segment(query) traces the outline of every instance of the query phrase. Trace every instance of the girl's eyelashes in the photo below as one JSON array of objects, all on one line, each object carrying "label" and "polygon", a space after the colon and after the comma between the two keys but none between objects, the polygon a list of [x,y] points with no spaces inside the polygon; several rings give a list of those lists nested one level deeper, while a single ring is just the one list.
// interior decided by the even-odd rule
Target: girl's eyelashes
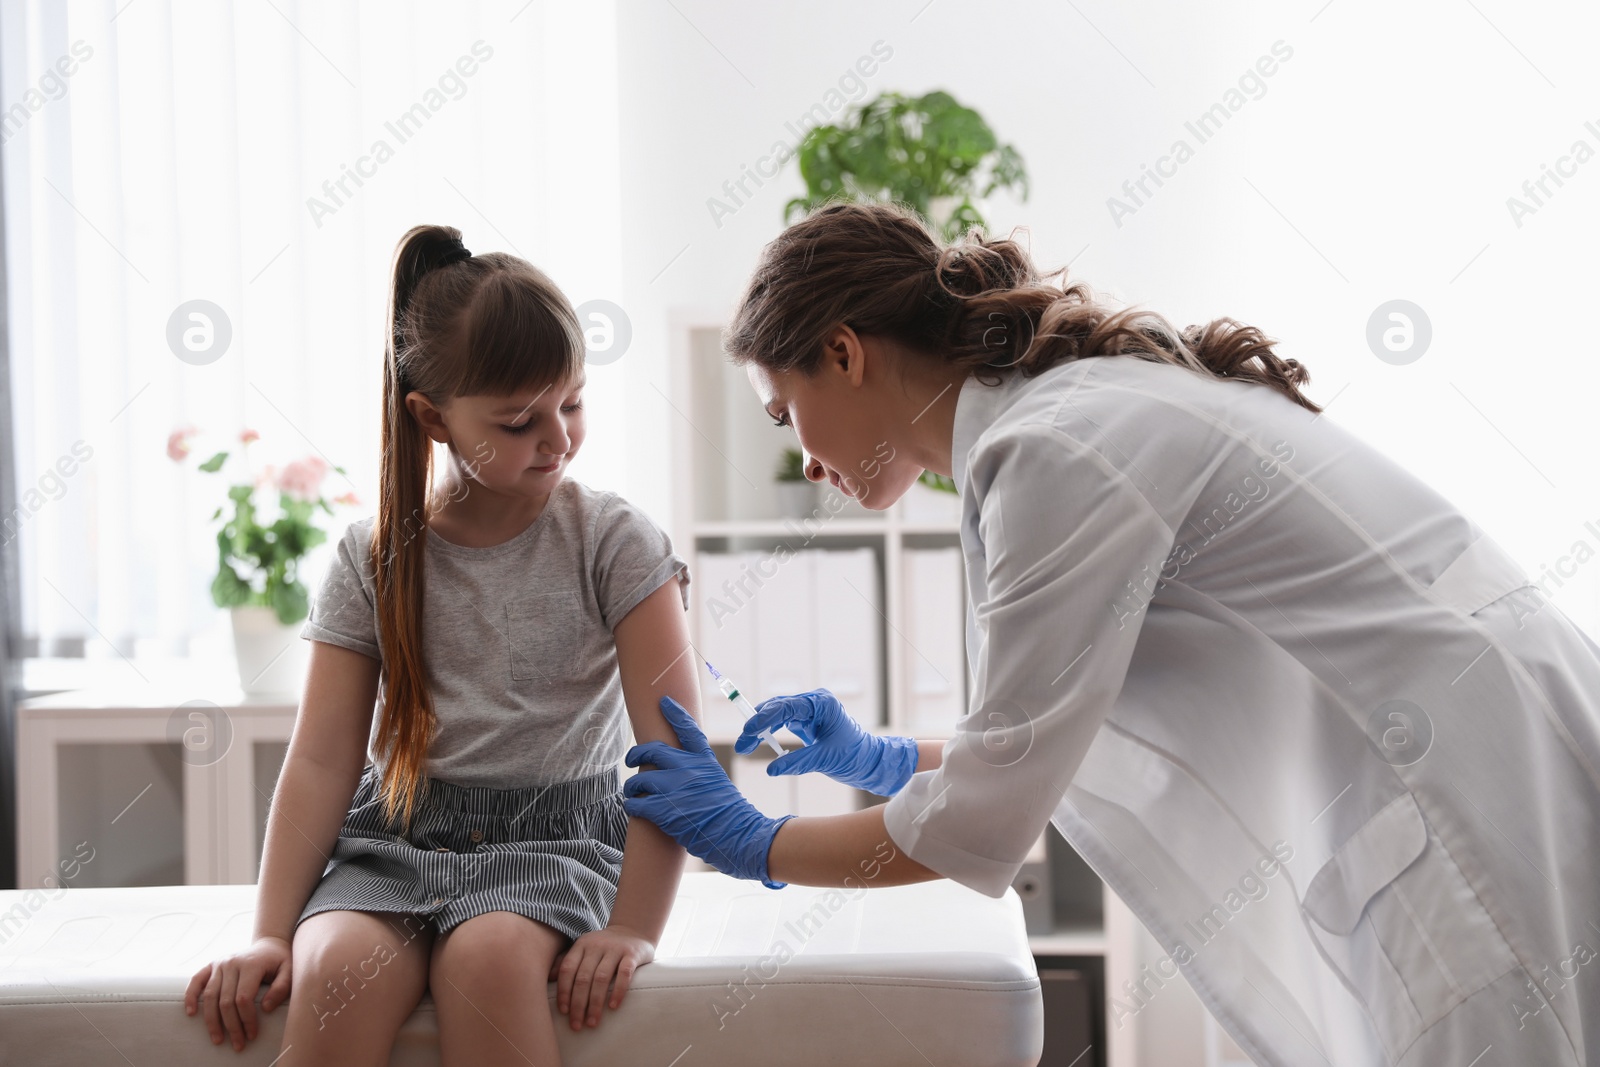
[{"label": "girl's eyelashes", "polygon": [[[514,426],[501,425],[501,429],[514,436],[523,434],[529,431],[533,424],[534,420],[530,418],[527,422]],[[582,401],[569,405],[563,406],[562,411],[569,413],[579,410],[582,406]]]},{"label": "girl's eyelashes", "polygon": [[784,427],[789,425],[787,418],[787,413],[786,413],[775,420],[774,425],[778,427]]}]

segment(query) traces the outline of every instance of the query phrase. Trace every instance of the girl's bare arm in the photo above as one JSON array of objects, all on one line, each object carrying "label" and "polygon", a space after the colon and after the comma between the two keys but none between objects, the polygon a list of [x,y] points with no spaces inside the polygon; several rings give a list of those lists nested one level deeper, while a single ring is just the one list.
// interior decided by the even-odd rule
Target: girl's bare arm
[{"label": "girl's bare arm", "polygon": [[296,921],[324,871],[365,764],[367,742],[377,691],[380,661],[361,653],[327,642],[313,641],[304,693],[272,803],[264,841],[254,937],[278,937],[291,942]]},{"label": "girl's bare arm", "polygon": [[[687,618],[676,575],[642,601],[613,629],[624,696],[637,742],[660,740],[678,748],[677,737],[659,710],[659,697],[671,696],[699,721],[697,671],[700,664],[689,642]],[[659,942],[676,895],[686,853],[670,836],[648,820],[630,817],[623,866],[609,923],[634,930],[654,944]]]}]

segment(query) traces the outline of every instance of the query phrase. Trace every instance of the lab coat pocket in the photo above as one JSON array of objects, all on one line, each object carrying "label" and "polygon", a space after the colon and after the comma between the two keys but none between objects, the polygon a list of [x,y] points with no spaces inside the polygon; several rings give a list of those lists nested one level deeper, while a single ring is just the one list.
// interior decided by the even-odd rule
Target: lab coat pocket
[{"label": "lab coat pocket", "polygon": [[1346,978],[1354,994],[1363,1001],[1392,1059],[1398,1059],[1420,1034],[1446,1015],[1454,1006],[1518,964],[1507,943],[1424,816],[1411,792],[1396,797],[1348,838],[1308,882],[1301,903],[1318,930],[1313,930],[1328,959]]},{"label": "lab coat pocket", "polygon": [[548,679],[567,668],[560,660],[572,654],[571,635],[580,620],[578,594],[574,591],[526,594],[509,601],[506,606],[507,622],[506,630],[511,672],[513,680]]}]

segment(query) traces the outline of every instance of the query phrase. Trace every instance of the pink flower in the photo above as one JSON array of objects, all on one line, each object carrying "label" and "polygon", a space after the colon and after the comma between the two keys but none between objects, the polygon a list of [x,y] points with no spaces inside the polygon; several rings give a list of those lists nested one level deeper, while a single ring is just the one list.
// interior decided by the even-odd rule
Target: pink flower
[{"label": "pink flower", "polygon": [[253,429],[247,428],[240,433],[240,441],[244,444],[248,444],[254,441],[259,440],[261,435]]},{"label": "pink flower", "polygon": [[349,491],[336,498],[333,503],[346,506],[356,507],[360,506],[360,502],[355,492]]},{"label": "pink flower", "polygon": [[174,462],[181,462],[191,453],[188,439],[199,432],[193,425],[188,425],[174,431],[169,435],[166,448],[167,454]]},{"label": "pink flower", "polygon": [[320,488],[329,465],[319,457],[312,456],[304,459],[294,461],[285,466],[278,479],[278,488],[289,496],[306,501],[314,501],[320,497]]}]

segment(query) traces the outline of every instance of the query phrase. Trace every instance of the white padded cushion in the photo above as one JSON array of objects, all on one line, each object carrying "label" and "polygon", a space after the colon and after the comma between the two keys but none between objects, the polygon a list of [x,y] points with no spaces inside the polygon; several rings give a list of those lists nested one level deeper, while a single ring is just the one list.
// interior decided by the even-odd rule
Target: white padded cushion
[{"label": "white padded cushion", "polygon": [[[574,1033],[560,1016],[556,1028],[566,1067],[639,1062],[715,1065],[925,1067],[1033,1067],[1043,1051],[1042,995],[1015,892],[995,900],[950,881],[849,891],[791,885],[776,891],[714,872],[686,873],[654,962],[639,969],[620,1009],[603,1009],[599,1027]],[[261,1034],[241,1052],[211,1044],[202,1019],[185,1015],[181,999],[189,979],[202,964],[246,947],[252,927],[257,887],[226,885],[0,892],[0,1062],[32,1065],[222,1063],[267,1066],[278,1056],[285,1008],[261,1015]],[[434,1003],[426,995],[398,1035],[391,1063],[408,1067],[438,1066]]]}]

